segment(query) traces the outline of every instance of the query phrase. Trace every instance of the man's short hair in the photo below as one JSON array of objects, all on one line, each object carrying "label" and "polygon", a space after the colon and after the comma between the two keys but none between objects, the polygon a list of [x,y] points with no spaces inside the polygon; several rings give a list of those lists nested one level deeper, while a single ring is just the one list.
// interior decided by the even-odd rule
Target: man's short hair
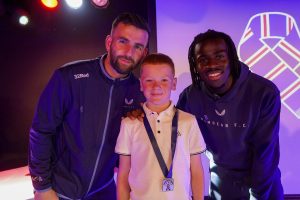
[{"label": "man's short hair", "polygon": [[147,31],[149,37],[151,32],[149,26],[145,19],[138,15],[133,13],[131,13],[125,12],[127,13],[123,13],[117,16],[114,21],[113,21],[111,30],[113,31],[114,27],[115,29],[119,23],[122,23],[127,25],[131,25],[143,30]]}]

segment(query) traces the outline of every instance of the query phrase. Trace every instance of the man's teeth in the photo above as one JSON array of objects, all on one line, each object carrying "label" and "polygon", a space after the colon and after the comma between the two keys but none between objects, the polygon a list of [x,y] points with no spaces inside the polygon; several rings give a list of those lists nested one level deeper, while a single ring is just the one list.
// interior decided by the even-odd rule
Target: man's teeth
[{"label": "man's teeth", "polygon": [[216,73],[210,73],[208,74],[210,78],[211,77],[215,77],[220,75],[222,73],[218,72],[214,72]]}]

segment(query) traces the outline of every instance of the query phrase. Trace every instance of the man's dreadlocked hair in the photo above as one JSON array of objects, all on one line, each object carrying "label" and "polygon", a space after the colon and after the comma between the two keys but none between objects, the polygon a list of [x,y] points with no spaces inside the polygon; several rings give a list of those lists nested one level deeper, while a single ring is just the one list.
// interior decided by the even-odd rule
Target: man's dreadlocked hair
[{"label": "man's dreadlocked hair", "polygon": [[188,54],[188,58],[189,62],[191,75],[192,79],[192,82],[194,85],[199,87],[201,81],[200,76],[197,70],[197,65],[195,59],[195,46],[208,40],[215,39],[223,39],[225,42],[227,47],[227,51],[229,59],[230,70],[234,80],[236,80],[239,76],[240,72],[240,68],[241,68],[237,53],[236,48],[233,41],[230,36],[222,32],[218,32],[214,30],[209,29],[209,30],[203,33],[198,34],[194,39],[189,48]]}]

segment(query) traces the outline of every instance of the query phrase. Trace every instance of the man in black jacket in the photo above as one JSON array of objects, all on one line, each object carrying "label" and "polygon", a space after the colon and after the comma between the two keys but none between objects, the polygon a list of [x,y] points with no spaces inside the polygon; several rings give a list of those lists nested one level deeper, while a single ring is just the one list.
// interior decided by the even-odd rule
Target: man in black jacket
[{"label": "man in black jacket", "polygon": [[112,24],[111,34],[106,37],[105,44],[107,53],[98,58],[70,63],[56,70],[42,94],[39,101],[30,132],[29,168],[35,192],[35,198],[40,200],[47,199],[85,199],[112,200],[116,198],[115,184],[113,180],[115,163],[117,159],[114,149],[119,130],[121,118],[128,111],[137,107],[145,99],[139,90],[139,82],[130,71],[136,68],[147,53],[147,47],[150,32],[147,24],[144,19],[134,14],[125,13],[118,16]]}]

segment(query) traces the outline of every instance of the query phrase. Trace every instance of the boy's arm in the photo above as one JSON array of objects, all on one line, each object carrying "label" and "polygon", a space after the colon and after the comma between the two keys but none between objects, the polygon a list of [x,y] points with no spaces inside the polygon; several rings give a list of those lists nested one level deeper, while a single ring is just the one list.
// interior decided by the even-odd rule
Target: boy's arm
[{"label": "boy's arm", "polygon": [[117,199],[120,200],[129,200],[130,198],[130,190],[131,190],[129,185],[128,178],[129,173],[131,164],[131,156],[121,155],[120,156],[120,160],[118,173],[117,178]]},{"label": "boy's arm", "polygon": [[202,163],[201,158],[201,154],[194,154],[196,155],[191,155],[190,164],[191,162],[191,180],[192,192],[193,200],[203,200],[204,198],[204,175]]}]

